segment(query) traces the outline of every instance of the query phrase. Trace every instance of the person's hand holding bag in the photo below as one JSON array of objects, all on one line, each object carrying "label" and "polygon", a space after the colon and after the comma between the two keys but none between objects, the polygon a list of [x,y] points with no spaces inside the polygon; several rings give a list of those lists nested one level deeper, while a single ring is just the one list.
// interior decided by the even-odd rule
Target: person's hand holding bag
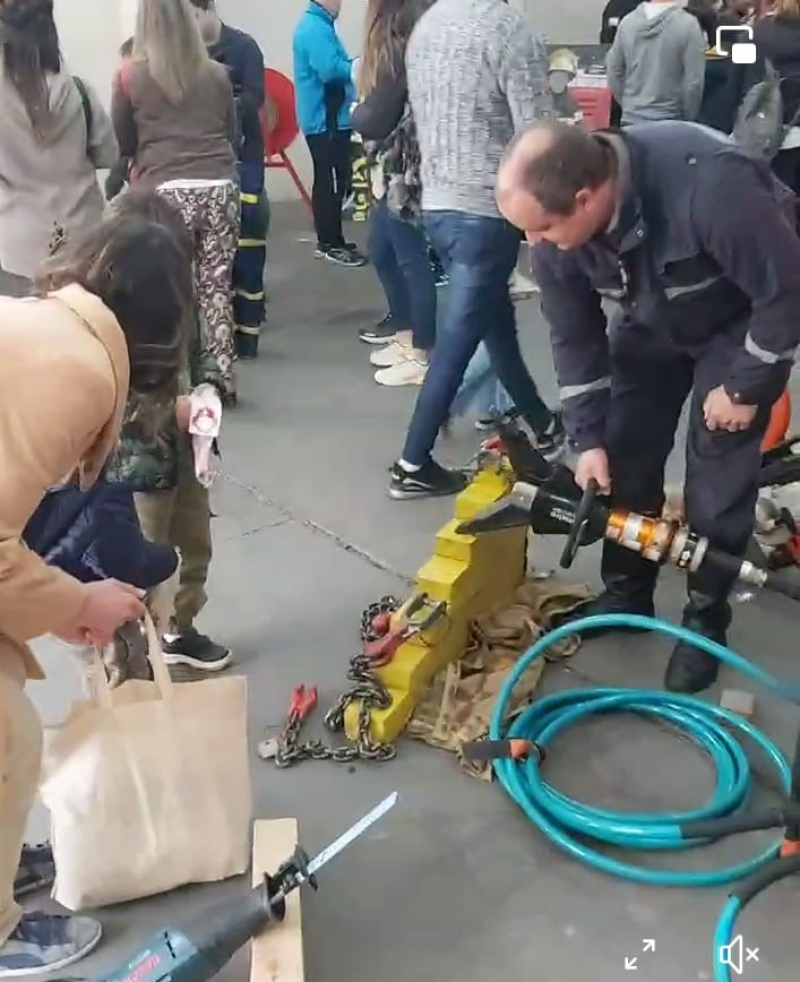
[{"label": "person's hand holding bag", "polygon": [[80,643],[87,643],[101,649],[110,643],[117,628],[129,621],[142,617],[145,613],[144,592],[128,584],[110,579],[84,585],[85,599],[77,618],[74,631],[70,631],[61,636],[65,640]]}]

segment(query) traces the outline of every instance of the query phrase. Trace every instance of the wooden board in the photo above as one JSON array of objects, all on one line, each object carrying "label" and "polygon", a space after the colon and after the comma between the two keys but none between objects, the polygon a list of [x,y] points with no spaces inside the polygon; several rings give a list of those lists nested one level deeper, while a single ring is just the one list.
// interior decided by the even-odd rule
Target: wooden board
[{"label": "wooden board", "polygon": [[[304,962],[301,917],[300,890],[295,890],[288,896],[286,915],[284,922],[271,925],[252,941],[250,982],[304,982]],[[254,824],[253,856],[252,861],[254,887],[261,883],[264,872],[274,873],[283,862],[291,856],[298,842],[298,826],[297,819],[257,820]]]}]

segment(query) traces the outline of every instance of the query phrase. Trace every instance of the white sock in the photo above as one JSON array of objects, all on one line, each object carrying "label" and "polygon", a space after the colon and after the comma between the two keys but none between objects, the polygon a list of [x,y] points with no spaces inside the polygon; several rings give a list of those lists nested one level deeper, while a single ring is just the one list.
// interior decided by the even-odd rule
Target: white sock
[{"label": "white sock", "polygon": [[408,463],[406,460],[402,459],[399,462],[399,466],[407,473],[413,473],[417,472],[421,469],[421,465],[415,465]]}]

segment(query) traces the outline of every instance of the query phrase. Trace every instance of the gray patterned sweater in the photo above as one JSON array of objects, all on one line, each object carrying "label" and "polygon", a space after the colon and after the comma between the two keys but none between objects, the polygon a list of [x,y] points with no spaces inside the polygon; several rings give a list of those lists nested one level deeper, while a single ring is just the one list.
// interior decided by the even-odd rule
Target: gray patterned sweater
[{"label": "gray patterned sweater", "polygon": [[534,33],[526,20],[502,0],[438,0],[418,21],[408,46],[406,58],[409,92],[422,158],[423,210],[452,210],[493,217],[498,216],[493,187],[503,152],[515,133],[553,110],[547,83],[548,57],[543,39]]}]

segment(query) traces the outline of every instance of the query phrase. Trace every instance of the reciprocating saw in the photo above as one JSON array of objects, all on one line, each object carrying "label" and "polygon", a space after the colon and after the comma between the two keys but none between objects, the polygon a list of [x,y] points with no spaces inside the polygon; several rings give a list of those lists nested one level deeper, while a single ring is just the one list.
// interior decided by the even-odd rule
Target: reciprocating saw
[{"label": "reciprocating saw", "polygon": [[[399,797],[395,791],[315,857],[311,860],[299,847],[274,875],[265,875],[263,882],[240,901],[233,901],[206,911],[184,928],[167,928],[160,932],[116,970],[99,982],[207,982],[227,963],[240,948],[271,924],[283,921],[286,914],[286,897],[304,883],[316,888],[315,874],[394,807]],[[61,982],[80,982],[74,979]]]},{"label": "reciprocating saw", "polygon": [[579,549],[604,539],[615,542],[657,564],[670,564],[690,573],[709,568],[725,577],[754,587],[768,589],[800,602],[800,577],[784,570],[775,571],[722,551],[684,524],[661,517],[651,517],[613,506],[607,499],[599,495],[597,483],[591,482],[584,491],[576,483],[574,474],[566,465],[550,463],[533,447],[525,434],[516,427],[498,424],[499,449],[507,455],[517,480],[510,494],[457,528],[460,533],[473,534],[529,525],[536,534],[567,536],[559,564],[565,569],[571,566]]}]

